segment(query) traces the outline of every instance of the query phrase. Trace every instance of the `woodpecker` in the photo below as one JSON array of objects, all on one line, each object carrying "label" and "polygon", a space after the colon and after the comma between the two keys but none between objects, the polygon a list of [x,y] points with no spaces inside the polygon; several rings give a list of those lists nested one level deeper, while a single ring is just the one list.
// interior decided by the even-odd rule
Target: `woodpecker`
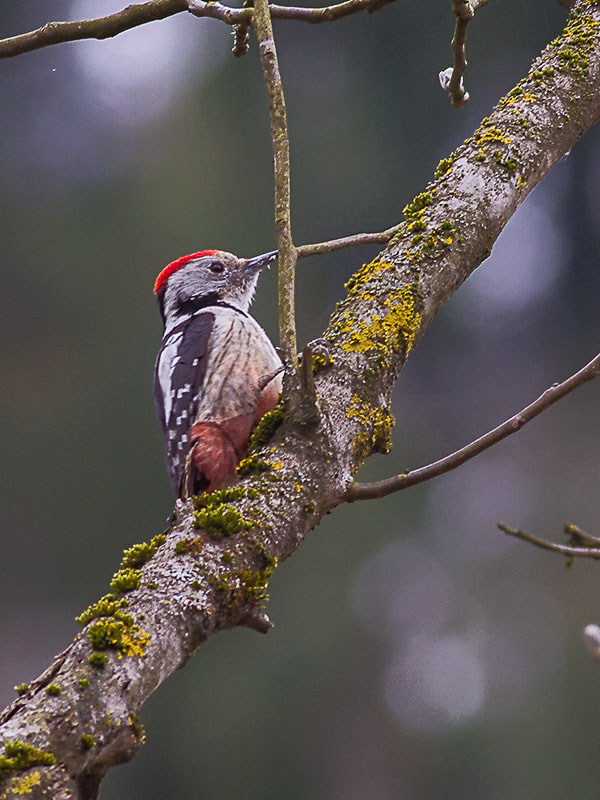
[{"label": "woodpecker", "polygon": [[164,327],[163,337],[155,365],[154,388],[157,415],[164,435],[167,467],[173,488],[178,498],[185,499],[191,495],[232,485],[236,479],[236,466],[246,453],[250,433],[262,416],[276,405],[281,389],[282,362],[264,330],[248,312],[261,269],[277,257],[277,250],[248,260],[220,250],[205,250],[182,257],[166,266],[157,277],[154,287]]}]

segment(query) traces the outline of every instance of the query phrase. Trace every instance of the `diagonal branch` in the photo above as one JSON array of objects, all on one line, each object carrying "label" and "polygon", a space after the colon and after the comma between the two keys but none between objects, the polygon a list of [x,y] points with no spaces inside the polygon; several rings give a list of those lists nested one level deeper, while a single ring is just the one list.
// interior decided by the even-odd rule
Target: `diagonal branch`
[{"label": "diagonal branch", "polygon": [[279,316],[280,343],[285,362],[297,370],[297,352],[295,314],[295,271],[297,259],[297,252],[292,239],[291,226],[290,173],[290,157],[285,100],[273,32],[268,0],[255,0],[253,23],[259,46],[262,68],[269,101],[270,125],[274,159],[274,189],[275,223],[279,256],[278,266]]},{"label": "diagonal branch", "polygon": [[545,391],[533,402],[518,413],[487,433],[455,452],[427,466],[376,482],[363,484],[353,483],[348,490],[346,499],[350,502],[357,500],[380,498],[439,476],[455,469],[522,428],[526,424],[561,399],[600,374],[600,353],[577,372],[561,383],[556,383]]},{"label": "diagonal branch", "polygon": [[[218,2],[199,0],[150,0],[143,3],[133,4],[114,14],[87,20],[50,22],[35,30],[0,40],[0,59],[12,57],[52,45],[85,39],[103,39],[113,37],[129,29],[185,11],[191,12],[194,16],[218,19],[230,25],[247,24],[252,20],[252,8],[233,8]],[[271,5],[271,16],[276,19],[302,21],[313,24],[334,21],[364,11],[371,13],[396,0],[347,0],[341,3],[321,8],[308,8]]]}]

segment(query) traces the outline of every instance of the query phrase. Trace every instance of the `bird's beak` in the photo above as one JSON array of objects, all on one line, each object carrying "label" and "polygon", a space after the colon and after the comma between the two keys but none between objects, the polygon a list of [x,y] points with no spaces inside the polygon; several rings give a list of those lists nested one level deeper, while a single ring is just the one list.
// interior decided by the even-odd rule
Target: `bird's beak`
[{"label": "bird's beak", "polygon": [[256,272],[276,259],[278,255],[278,251],[274,250],[247,260],[243,266],[244,272]]}]

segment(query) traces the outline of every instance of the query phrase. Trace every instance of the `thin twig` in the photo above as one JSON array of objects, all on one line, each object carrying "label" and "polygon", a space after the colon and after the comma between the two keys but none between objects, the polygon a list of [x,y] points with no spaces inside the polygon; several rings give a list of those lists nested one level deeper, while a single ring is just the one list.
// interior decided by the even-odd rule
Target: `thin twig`
[{"label": "thin twig", "polygon": [[359,233],[336,239],[312,244],[302,245],[297,248],[298,258],[302,258],[331,252],[350,247],[369,244],[385,244],[396,234],[402,225],[398,225],[381,232],[367,233]]},{"label": "thin twig", "polygon": [[453,11],[457,18],[451,46],[454,56],[454,65],[439,73],[440,84],[450,98],[454,107],[463,108],[469,100],[469,94],[465,91],[463,80],[467,65],[465,48],[467,28],[474,15],[475,11],[493,1],[490,0],[456,0],[452,0]]},{"label": "thin twig", "polygon": [[[230,25],[247,24],[251,22],[253,11],[249,8],[233,8],[218,2],[204,2],[200,0],[150,0],[143,3],[133,4],[114,14],[86,20],[50,22],[35,30],[0,40],[0,58],[8,58],[55,44],[85,39],[103,39],[112,37],[137,26],[189,10],[194,16],[218,19]],[[297,20],[309,23],[319,23],[332,21],[364,11],[370,13],[396,0],[346,0],[344,2],[323,8],[308,8],[271,5],[271,14],[274,19]]]},{"label": "thin twig", "polygon": [[268,0],[255,0],[253,23],[259,46],[261,61],[269,102],[270,124],[274,158],[274,176],[275,224],[279,256],[278,264],[279,320],[280,343],[286,363],[291,364],[296,372],[298,363],[295,318],[295,270],[297,259],[297,252],[292,240],[291,227],[290,182],[290,159],[285,100],[278,63]]},{"label": "thin twig", "polygon": [[311,8],[271,5],[271,15],[273,19],[280,19],[302,21],[313,24],[334,21],[344,17],[365,11],[371,13],[396,0],[346,0],[344,2],[320,8]]},{"label": "thin twig", "polygon": [[571,523],[567,523],[564,527],[564,533],[569,536],[570,544],[577,547],[600,548],[600,538],[591,535],[585,532],[577,526]]},{"label": "thin twig", "polygon": [[84,39],[101,39],[113,37],[124,31],[151,21],[165,18],[187,10],[187,0],[151,0],[146,2],[129,6],[118,12],[103,17],[86,20],[63,22],[50,22],[35,30],[12,37],[0,40],[0,58],[7,58],[59,43]]},{"label": "thin twig", "polygon": [[453,11],[457,18],[451,46],[454,54],[454,63],[450,79],[446,88],[447,93],[456,108],[462,108],[469,101],[469,94],[464,90],[463,79],[467,64],[465,52],[466,35],[468,26],[474,15],[473,8],[469,0],[452,0]]},{"label": "thin twig", "polygon": [[557,544],[540,538],[521,530],[512,528],[502,523],[498,523],[498,528],[509,535],[528,542],[537,547],[559,553],[570,558],[575,557],[582,557],[600,560],[600,549],[591,547],[576,547]]},{"label": "thin twig", "polygon": [[361,484],[353,483],[349,488],[345,499],[350,502],[357,500],[380,498],[441,475],[456,468],[518,430],[552,405],[585,383],[597,377],[600,373],[600,353],[577,372],[561,383],[557,383],[545,390],[543,394],[517,414],[484,435],[457,451],[429,465],[377,482]]}]

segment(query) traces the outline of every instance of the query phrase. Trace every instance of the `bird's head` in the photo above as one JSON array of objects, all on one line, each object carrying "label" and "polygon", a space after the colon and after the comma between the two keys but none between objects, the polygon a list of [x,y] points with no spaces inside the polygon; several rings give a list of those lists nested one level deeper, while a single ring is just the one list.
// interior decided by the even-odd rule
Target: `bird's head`
[{"label": "bird's head", "polygon": [[165,325],[182,315],[191,313],[202,306],[215,302],[225,302],[247,312],[252,300],[261,268],[277,258],[277,250],[250,259],[237,257],[231,253],[219,250],[204,250],[182,257],[166,266],[157,277],[154,287],[162,317]]}]

